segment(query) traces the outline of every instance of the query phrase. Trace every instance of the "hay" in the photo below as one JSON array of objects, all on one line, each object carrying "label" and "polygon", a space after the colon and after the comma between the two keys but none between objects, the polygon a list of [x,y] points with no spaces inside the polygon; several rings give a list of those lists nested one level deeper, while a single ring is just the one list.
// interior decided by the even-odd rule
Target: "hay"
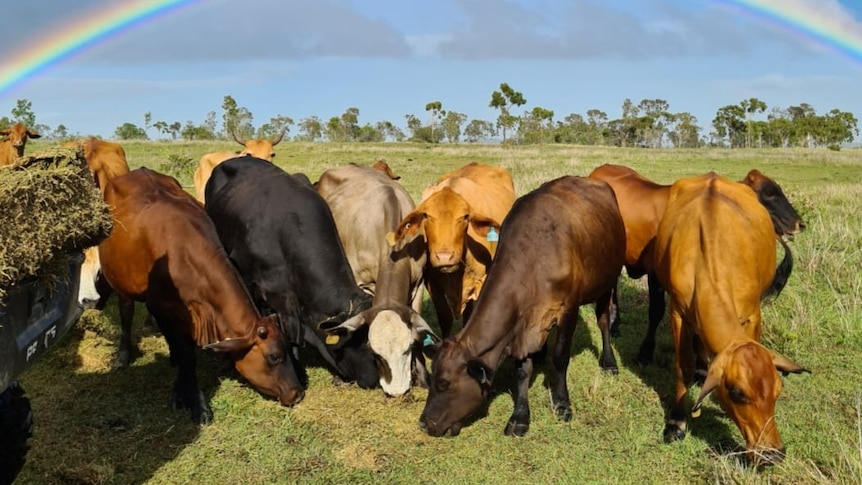
[{"label": "hay", "polygon": [[0,299],[18,283],[29,278],[36,278],[48,282],[57,281],[64,273],[70,254],[97,244],[109,235],[113,222],[109,209],[100,196],[79,146],[77,150],[68,148],[54,148],[20,158],[12,166],[0,168]]}]

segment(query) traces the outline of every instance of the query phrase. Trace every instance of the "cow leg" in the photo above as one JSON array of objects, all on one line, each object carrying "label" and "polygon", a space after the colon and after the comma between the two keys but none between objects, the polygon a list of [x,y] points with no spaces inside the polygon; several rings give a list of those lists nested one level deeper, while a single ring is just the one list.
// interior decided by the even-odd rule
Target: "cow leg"
[{"label": "cow leg", "polygon": [[119,308],[121,332],[118,351],[112,366],[115,369],[125,368],[129,366],[133,358],[132,325],[134,314],[134,308],[135,302],[130,298],[120,295],[118,303]]},{"label": "cow leg", "polygon": [[528,394],[530,381],[532,376],[533,366],[532,358],[528,356],[522,360],[517,361],[516,366],[517,389],[516,390],[514,411],[505,428],[504,434],[508,436],[524,436],[529,429],[530,419],[529,399]]},{"label": "cow leg", "polygon": [[599,363],[603,371],[613,374],[618,374],[619,370],[611,345],[609,328],[610,324],[611,303],[613,296],[616,293],[615,288],[603,295],[596,301],[595,308],[595,312],[602,339],[602,350]]},{"label": "cow leg", "polygon": [[642,342],[637,358],[637,362],[642,365],[646,365],[651,362],[654,354],[656,332],[665,312],[665,292],[661,287],[654,272],[647,273],[648,283],[649,302],[648,319],[648,327],[647,332]]},{"label": "cow leg", "polygon": [[619,284],[613,293],[613,296],[611,301],[610,318],[610,335],[614,337],[620,337],[620,328],[619,330],[620,322],[619,312],[618,289]]},{"label": "cow leg", "polygon": [[176,332],[172,324],[155,315],[156,321],[169,346],[171,364],[177,367],[177,376],[171,393],[171,406],[173,410],[185,408],[190,409],[192,421],[205,425],[211,423],[213,416],[211,410],[198,386],[196,375],[196,349],[192,340]]},{"label": "cow leg", "polygon": [[432,288],[433,285],[429,285],[428,289],[434,307],[441,333],[441,337],[445,339],[450,335],[454,319],[452,310],[442,288]]},{"label": "cow leg", "polygon": [[663,433],[665,442],[670,442],[684,439],[687,427],[686,415],[688,386],[692,382],[694,366],[694,356],[692,351],[693,337],[688,326],[683,322],[682,317],[672,304],[670,318],[670,324],[673,336],[676,354],[676,360],[674,368],[675,374],[675,395],[673,405]]},{"label": "cow leg", "polygon": [[553,382],[551,394],[553,410],[558,419],[567,422],[571,420],[572,413],[567,382],[567,370],[571,355],[571,341],[579,318],[578,307],[571,308],[564,314],[561,325],[557,326],[557,336],[552,355],[552,363],[556,374]]}]

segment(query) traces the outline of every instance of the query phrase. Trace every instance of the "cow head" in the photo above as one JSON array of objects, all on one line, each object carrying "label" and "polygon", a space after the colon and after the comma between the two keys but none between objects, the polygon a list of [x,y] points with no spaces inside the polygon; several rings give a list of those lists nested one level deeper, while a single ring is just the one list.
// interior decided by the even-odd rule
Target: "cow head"
[{"label": "cow head", "polygon": [[425,320],[421,316],[411,309],[404,307],[399,309],[372,309],[358,314],[335,326],[321,325],[321,329],[332,335],[341,335],[353,332],[367,324],[368,328],[368,344],[378,360],[379,378],[380,386],[388,396],[401,396],[410,389],[412,373],[411,365],[414,360],[414,349],[424,341],[427,336],[431,336],[432,340],[440,341]]},{"label": "cow head", "polygon": [[779,236],[787,236],[792,237],[804,230],[805,225],[801,218],[784,194],[782,189],[775,181],[756,170],[751,170],[742,183],[752,188],[756,193],[759,201],[768,211],[772,220],[775,231]]},{"label": "cow head", "polygon": [[463,421],[476,411],[490,394],[494,370],[478,360],[469,356],[467,348],[460,342],[451,338],[443,342],[438,350],[432,366],[432,374],[428,397],[419,421],[419,426],[431,436],[442,436],[450,432],[452,436],[458,435],[463,425]]},{"label": "cow head", "polygon": [[749,459],[758,464],[774,464],[783,460],[785,450],[779,434],[775,420],[775,403],[782,389],[782,382],[778,372],[787,373],[808,372],[789,359],[772,352],[757,342],[750,341],[732,345],[718,354],[711,364],[700,394],[692,410],[696,416],[704,398],[714,391],[721,405],[737,425],[745,440]]},{"label": "cow head", "polygon": [[98,246],[94,246],[84,250],[84,260],[81,266],[78,299],[79,304],[85,308],[89,308],[95,305],[99,300],[101,296],[97,290],[97,282],[101,270]]},{"label": "cow head", "polygon": [[298,403],[304,396],[304,391],[296,372],[293,361],[287,351],[285,341],[277,323],[277,318],[274,314],[259,319],[254,325],[249,335],[237,338],[231,338],[206,346],[205,349],[231,353],[237,370],[246,379],[257,389],[264,394],[277,397],[281,404],[287,406]]},{"label": "cow head", "polygon": [[26,143],[29,138],[37,139],[41,137],[41,135],[31,129],[26,128],[25,124],[17,123],[9,128],[0,131],[0,136],[5,137],[5,141],[9,141],[14,148],[16,149],[18,158],[19,157],[23,156]]},{"label": "cow head", "polygon": [[244,155],[248,155],[265,160],[270,161],[275,157],[274,147],[282,140],[286,130],[282,130],[278,136],[272,140],[264,139],[253,139],[247,140],[236,134],[232,133],[234,139],[245,148],[239,154]]},{"label": "cow head", "polygon": [[457,271],[462,263],[469,227],[482,239],[486,238],[491,227],[499,230],[500,224],[492,219],[473,212],[465,199],[448,187],[444,187],[427,198],[412,212],[405,217],[393,233],[386,234],[388,242],[398,250],[421,234],[425,238],[428,250],[428,262],[434,268],[446,273]]}]

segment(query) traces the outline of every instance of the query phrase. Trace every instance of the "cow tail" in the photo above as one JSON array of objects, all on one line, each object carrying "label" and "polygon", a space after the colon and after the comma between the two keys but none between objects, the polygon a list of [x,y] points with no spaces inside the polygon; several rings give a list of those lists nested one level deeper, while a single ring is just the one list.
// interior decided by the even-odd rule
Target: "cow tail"
[{"label": "cow tail", "polygon": [[781,237],[776,238],[781,244],[784,250],[784,257],[776,269],[776,272],[772,282],[763,295],[762,300],[771,300],[777,298],[785,286],[792,272],[793,264],[793,260],[792,253],[786,242]]}]

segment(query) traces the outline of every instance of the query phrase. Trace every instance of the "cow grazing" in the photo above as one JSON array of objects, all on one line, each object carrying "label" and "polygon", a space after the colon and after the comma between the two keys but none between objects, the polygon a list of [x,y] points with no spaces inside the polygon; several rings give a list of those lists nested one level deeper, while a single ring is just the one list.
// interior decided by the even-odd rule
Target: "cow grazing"
[{"label": "cow grazing", "polygon": [[421,203],[403,219],[395,231],[386,237],[397,252],[421,235],[427,247],[428,261],[425,272],[426,284],[433,302],[443,337],[450,335],[453,320],[460,318],[467,321],[472,303],[477,299],[483,284],[488,266],[494,255],[496,244],[494,238],[516,197],[511,176],[505,169],[477,163],[472,163],[442,176],[435,184],[423,190]]},{"label": "cow grazing", "polygon": [[[72,148],[81,147],[88,167],[92,175],[96,186],[103,197],[108,181],[118,176],[130,173],[124,150],[121,145],[91,137],[86,139],[66,143],[63,147]],[[111,291],[103,285],[99,286],[100,265],[98,249],[91,248],[85,251],[85,259],[81,269],[78,301],[85,306],[90,306],[96,302],[108,297],[104,290]],[[100,294],[98,287],[104,289]]]},{"label": "cow grazing", "polygon": [[552,406],[558,418],[568,422],[572,416],[566,380],[572,338],[581,305],[593,302],[603,341],[601,366],[616,368],[616,362],[609,343],[609,313],[612,294],[623,264],[625,248],[625,229],[612,191],[606,183],[582,177],[563,177],[547,183],[516,201],[503,225],[497,253],[472,315],[462,330],[442,343],[434,360],[428,398],[420,419],[420,427],[432,436],[457,435],[465,419],[477,409],[490,392],[495,371],[507,355],[516,360],[517,386],[514,411],[505,428],[505,434],[521,436],[527,432],[530,419],[528,392],[533,366],[531,355],[542,348],[552,327],[557,326],[557,339],[552,355],[556,375],[551,392]]},{"label": "cow grazing", "polygon": [[325,201],[303,177],[293,176],[267,161],[248,156],[228,160],[215,168],[206,189],[206,211],[214,222],[222,243],[239,270],[257,303],[274,311],[280,316],[287,338],[295,345],[307,343],[314,347],[341,378],[357,382],[361,388],[371,388],[378,384],[378,372],[374,357],[367,344],[367,331],[358,331],[345,338],[329,335],[319,326],[336,325],[370,307],[372,297],[360,289],[355,280],[343,248],[330,210]]},{"label": "cow grazing", "polygon": [[244,147],[241,151],[234,152],[230,151],[223,151],[208,153],[201,157],[199,165],[194,174],[193,179],[197,198],[200,202],[205,203],[205,190],[207,182],[216,166],[225,161],[234,158],[238,155],[245,155],[254,157],[271,162],[275,156],[274,147],[282,140],[286,130],[282,130],[278,136],[272,140],[264,139],[245,139],[234,133],[232,135],[234,140]]},{"label": "cow grazing", "polygon": [[426,336],[434,333],[420,315],[423,295],[422,280],[423,270],[426,260],[425,248],[418,239],[393,253],[386,241],[386,234],[394,230],[403,218],[416,207],[406,190],[398,184],[388,165],[379,161],[374,167],[366,167],[353,164],[326,170],[316,185],[317,191],[327,202],[332,212],[339,236],[357,284],[374,296],[371,308],[337,325],[325,328],[329,333],[337,335],[352,332],[364,325],[368,326],[369,345],[379,360],[381,386],[386,395],[395,396],[408,392],[411,382],[411,363],[415,363],[420,385],[428,385],[421,345]]},{"label": "cow grazing", "polygon": [[142,168],[108,181],[105,191],[105,201],[112,207],[116,223],[111,235],[99,245],[103,275],[119,296],[122,331],[121,350],[130,351],[131,343],[130,333],[135,301],[143,301],[156,321],[169,346],[171,362],[179,368],[172,395],[172,407],[190,407],[192,419],[202,424],[211,422],[212,413],[196,383],[195,345],[230,355],[237,370],[260,392],[277,398],[285,406],[302,400],[303,392],[275,317],[261,316],[219,241],[214,226],[198,202],[184,191],[174,178]]},{"label": "cow grazing", "polygon": [[9,128],[0,130],[0,167],[10,165],[14,163],[16,159],[24,155],[25,146],[29,138],[37,139],[42,136],[33,130],[27,128],[23,123],[17,123]]},{"label": "cow grazing", "polygon": [[791,360],[772,352],[759,343],[761,331],[761,298],[773,283],[776,266],[775,233],[769,214],[749,187],[711,173],[702,176],[679,180],[671,188],[666,211],[658,228],[654,249],[656,277],[670,297],[670,321],[676,352],[675,376],[676,386],[674,401],[664,432],[665,441],[683,439],[686,431],[687,393],[693,378],[695,353],[694,339],[698,338],[700,355],[709,365],[708,374],[693,409],[693,416],[697,415],[704,398],[714,392],[722,406],[742,432],[750,458],[757,463],[774,463],[782,460],[785,452],[775,421],[775,404],[782,388],[782,381],[777,372],[796,373],[806,371]]},{"label": "cow grazing", "polygon": [[[659,223],[665,211],[671,186],[658,184],[623,166],[606,164],[595,169],[588,177],[606,181],[614,189],[626,228],[626,254],[625,265],[628,276],[635,279],[647,275],[649,296],[648,329],[640,348],[637,360],[644,365],[652,361],[655,345],[655,333],[665,311],[665,300],[664,291],[656,280],[653,268],[653,248]],[[757,170],[751,170],[741,182],[755,190],[761,203],[769,212],[777,235],[791,237],[805,229],[801,218],[787,199],[779,185]],[[785,260],[780,277],[787,278],[792,268],[791,250],[785,245]],[[615,300],[611,328],[615,334],[618,328],[618,314]]]}]

